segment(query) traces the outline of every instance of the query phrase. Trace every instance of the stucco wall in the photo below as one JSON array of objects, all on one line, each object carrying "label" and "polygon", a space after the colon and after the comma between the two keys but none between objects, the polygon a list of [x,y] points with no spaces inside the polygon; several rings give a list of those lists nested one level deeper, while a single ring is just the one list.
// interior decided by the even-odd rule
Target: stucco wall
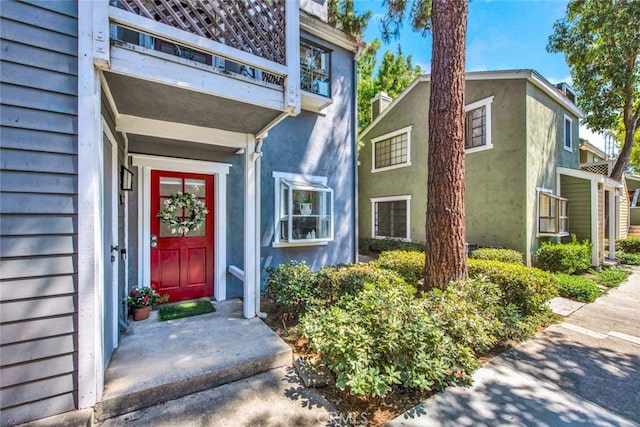
[{"label": "stucco wall", "polygon": [[[273,267],[291,260],[304,260],[314,271],[324,266],[355,261],[355,225],[356,203],[354,198],[355,184],[355,166],[354,115],[353,78],[354,66],[352,53],[322,41],[307,34],[302,34],[303,38],[332,50],[331,58],[332,80],[332,104],[325,109],[324,114],[304,111],[296,117],[288,118],[271,130],[264,141],[261,174],[261,229],[260,233],[262,280],[266,277],[265,267]],[[275,228],[275,189],[273,171],[326,177],[328,186],[334,190],[334,240],[323,246],[273,247]]]},{"label": "stucco wall", "polygon": [[[372,208],[370,198],[377,197],[411,195],[410,210],[410,235],[411,241],[425,242],[425,229],[427,170],[426,166],[427,160],[428,114],[429,84],[425,82],[419,84],[390,111],[381,122],[367,134],[363,144],[358,153],[359,167],[359,238],[372,238]],[[372,159],[373,147],[370,140],[389,133],[412,125],[410,154],[411,166],[372,173]]]},{"label": "stucco wall", "polygon": [[[536,86],[528,82],[527,87],[527,141],[526,175],[527,181],[526,203],[527,219],[526,225],[528,251],[531,261],[541,241],[549,239],[545,237],[537,238],[537,187],[552,190],[553,194],[558,195],[556,171],[556,167],[579,168],[579,122],[578,118]],[[564,119],[566,114],[572,121],[572,148],[570,152],[563,147],[564,134]]]},{"label": "stucco wall", "polygon": [[526,160],[525,80],[495,80],[467,81],[466,105],[494,95],[492,106],[492,149],[468,153],[466,157],[466,223],[467,241],[472,244],[502,246],[523,252],[525,248],[525,190],[526,180],[524,164]]}]

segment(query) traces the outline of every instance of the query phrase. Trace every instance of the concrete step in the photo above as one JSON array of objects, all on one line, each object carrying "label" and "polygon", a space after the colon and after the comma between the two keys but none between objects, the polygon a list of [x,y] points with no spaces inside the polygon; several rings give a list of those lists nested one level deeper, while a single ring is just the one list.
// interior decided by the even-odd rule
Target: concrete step
[{"label": "concrete step", "polygon": [[100,427],[117,427],[129,425],[139,427],[191,427],[214,426],[228,427],[245,426],[303,426],[316,427],[344,424],[331,423],[336,417],[337,412],[316,390],[305,388],[293,368],[277,368],[255,376],[190,395],[181,398],[109,419],[99,424]]},{"label": "concrete step", "polygon": [[95,418],[99,422],[148,407],[259,374],[279,367],[292,365],[291,348],[258,318],[242,319],[242,301],[226,301],[215,305],[218,312],[164,322],[158,321],[156,312],[147,320],[134,323],[121,339],[120,345],[114,354],[105,375],[105,386],[102,401],[95,407]]}]

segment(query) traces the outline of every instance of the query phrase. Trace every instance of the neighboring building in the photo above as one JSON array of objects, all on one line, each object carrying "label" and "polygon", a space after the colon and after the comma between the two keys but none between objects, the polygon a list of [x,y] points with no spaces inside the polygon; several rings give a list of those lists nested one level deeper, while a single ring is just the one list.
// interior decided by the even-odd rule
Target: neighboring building
[{"label": "neighboring building", "polygon": [[[253,0],[246,2],[156,2],[148,0],[0,2],[2,69],[0,211],[1,215],[0,289],[2,390],[1,425],[20,423],[79,408],[91,407],[101,400],[104,372],[127,320],[124,298],[130,288],[155,284],[174,300],[206,296],[220,300],[242,296],[245,318],[256,316],[265,267],[300,258],[315,268],[356,260],[356,174],[355,57],[360,42],[326,24],[326,3],[313,1]],[[186,237],[175,237],[155,216],[165,198],[180,191],[196,194],[209,208],[205,226]],[[305,197],[313,204],[309,212],[300,208]]]},{"label": "neighboring building", "polygon": [[[467,120],[465,181],[466,235],[468,244],[511,248],[523,253],[528,265],[534,263],[534,254],[542,241],[566,239],[578,225],[572,216],[582,208],[575,204],[562,182],[566,174],[578,173],[580,181],[593,178],[579,170],[578,121],[583,116],[574,103],[572,94],[566,85],[555,87],[533,70],[469,72],[466,78],[466,101]],[[359,138],[363,146],[359,153],[359,237],[394,238],[417,242],[425,240],[425,218],[426,206],[429,76],[424,75],[419,77],[383,111],[373,112],[379,115]],[[602,210],[596,212],[589,209],[587,221],[588,233],[583,237],[604,245],[604,235],[590,225],[598,223]],[[603,254],[594,247],[593,262],[597,265]],[[615,191],[618,184],[607,181],[602,184]],[[595,196],[605,197],[603,191]]]}]

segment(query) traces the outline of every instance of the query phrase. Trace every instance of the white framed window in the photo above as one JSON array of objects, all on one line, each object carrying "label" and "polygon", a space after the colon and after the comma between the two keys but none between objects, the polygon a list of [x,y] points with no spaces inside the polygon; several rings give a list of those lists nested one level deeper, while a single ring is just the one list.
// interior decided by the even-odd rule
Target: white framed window
[{"label": "white framed window", "polygon": [[371,139],[372,149],[372,173],[403,167],[411,166],[411,160],[410,156],[411,150],[411,135],[412,125],[390,133]]},{"label": "white framed window", "polygon": [[274,238],[273,247],[325,245],[333,239],[334,220],[333,211],[333,190],[327,186],[327,178],[325,177],[277,172],[273,172],[275,183],[275,209]]},{"label": "white framed window", "polygon": [[410,241],[410,205],[411,195],[402,195],[400,196],[394,196],[371,198],[372,216],[372,232],[371,236],[376,239],[389,238],[400,239],[406,241]]},{"label": "white framed window", "polygon": [[492,120],[491,107],[494,97],[492,96],[472,103],[465,106],[466,117],[465,122],[465,151],[468,153],[490,149],[492,148],[492,137],[491,126]]},{"label": "white framed window", "polygon": [[563,135],[563,148],[568,151],[573,152],[572,133],[573,120],[566,115],[564,115],[563,128],[564,128]]},{"label": "white framed window", "polygon": [[301,90],[329,98],[331,97],[331,52],[330,50],[311,43],[305,40],[300,40],[300,86]]},{"label": "white framed window", "polygon": [[569,235],[568,226],[568,212],[567,207],[568,203],[568,199],[551,194],[551,191],[543,189],[538,189],[538,236],[564,236]]}]

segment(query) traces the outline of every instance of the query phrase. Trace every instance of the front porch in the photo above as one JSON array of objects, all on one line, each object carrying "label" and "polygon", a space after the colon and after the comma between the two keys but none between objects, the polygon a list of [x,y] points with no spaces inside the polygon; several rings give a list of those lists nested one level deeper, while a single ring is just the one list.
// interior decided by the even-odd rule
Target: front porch
[{"label": "front porch", "polygon": [[216,312],[192,317],[162,322],[158,320],[158,312],[154,311],[148,320],[132,323],[128,331],[122,334],[119,348],[114,353],[105,375],[105,385],[102,400],[96,407],[95,417],[100,421],[258,374],[278,367],[290,365],[292,361],[291,349],[275,333],[258,318],[247,319],[243,317],[242,300],[235,299],[215,303]]}]

